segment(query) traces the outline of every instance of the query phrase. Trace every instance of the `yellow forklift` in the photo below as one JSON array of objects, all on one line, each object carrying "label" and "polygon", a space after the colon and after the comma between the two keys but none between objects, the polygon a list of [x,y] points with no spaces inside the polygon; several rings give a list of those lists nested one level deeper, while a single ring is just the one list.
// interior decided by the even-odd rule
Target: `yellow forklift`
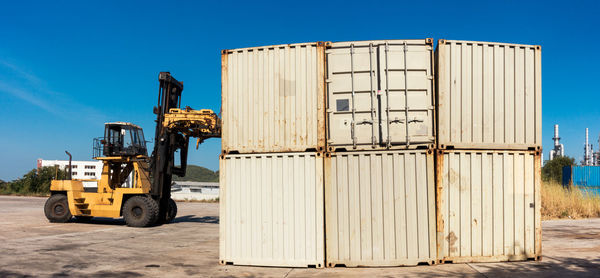
[{"label": "yellow forklift", "polygon": [[[159,77],[159,87],[158,106],[153,109],[157,116],[153,155],[148,157],[145,138],[142,128],[134,124],[122,122],[106,123],[103,137],[94,139],[93,158],[103,162],[102,174],[97,187],[92,190],[83,187],[83,180],[72,180],[71,175],[71,163],[68,165],[68,180],[53,180],[50,187],[51,195],[46,202],[44,212],[50,222],[69,222],[73,216],[80,221],[86,221],[93,217],[105,217],[116,218],[123,217],[128,226],[137,227],[146,227],[171,222],[177,214],[176,203],[170,198],[172,175],[185,176],[187,164],[187,153],[190,136],[197,138],[196,147],[206,139],[213,137],[220,137],[221,130],[219,117],[211,109],[194,110],[188,107],[180,109],[183,83],[178,81],[167,72],[160,72]],[[175,153],[179,153],[179,165],[175,165]],[[72,156],[67,152],[70,162]]]}]

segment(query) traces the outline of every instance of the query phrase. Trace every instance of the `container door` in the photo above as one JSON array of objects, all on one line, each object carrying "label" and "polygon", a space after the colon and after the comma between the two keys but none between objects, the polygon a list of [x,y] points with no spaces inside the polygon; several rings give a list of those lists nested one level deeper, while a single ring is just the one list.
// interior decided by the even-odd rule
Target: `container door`
[{"label": "container door", "polygon": [[381,94],[381,118],[382,144],[389,148],[393,145],[403,145],[420,144],[433,142],[433,117],[432,92],[431,51],[431,46],[423,44],[412,44],[406,41],[395,41],[380,44],[378,54]]},{"label": "container door", "polygon": [[412,40],[404,41],[394,40],[392,41],[343,42],[333,44],[327,51],[328,81],[328,145],[353,149],[389,149],[396,146],[431,144],[434,140],[433,109],[433,100],[432,47],[423,40]]},{"label": "container door", "polygon": [[369,43],[336,43],[327,51],[328,71],[328,139],[330,145],[358,147],[358,145],[375,146],[379,143],[379,130],[377,90],[378,86],[377,61],[377,46]]}]

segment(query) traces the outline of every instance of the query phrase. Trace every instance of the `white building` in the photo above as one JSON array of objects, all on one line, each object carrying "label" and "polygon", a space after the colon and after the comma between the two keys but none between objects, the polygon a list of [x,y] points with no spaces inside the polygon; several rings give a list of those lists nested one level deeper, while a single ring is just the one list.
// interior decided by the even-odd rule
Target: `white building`
[{"label": "white building", "polygon": [[172,199],[180,201],[199,200],[215,200],[219,198],[219,182],[202,182],[180,181],[174,181],[172,185],[171,194]]},{"label": "white building", "polygon": [[[101,179],[103,165],[103,161],[71,161],[72,173],[72,179],[77,180],[83,180],[83,187],[90,188],[97,187],[97,181]],[[69,160],[51,160],[37,159],[37,168],[39,168],[48,166],[52,167],[57,166],[64,171],[68,170]],[[130,174],[122,186],[128,188],[132,186],[131,180],[132,178],[132,174]]]},{"label": "white building", "polygon": [[[101,177],[103,163],[100,161],[71,161],[72,175],[72,179],[85,180],[99,180]],[[64,171],[68,171],[69,160],[51,160],[37,159],[37,168],[45,167],[47,166],[52,167],[57,166]]]}]

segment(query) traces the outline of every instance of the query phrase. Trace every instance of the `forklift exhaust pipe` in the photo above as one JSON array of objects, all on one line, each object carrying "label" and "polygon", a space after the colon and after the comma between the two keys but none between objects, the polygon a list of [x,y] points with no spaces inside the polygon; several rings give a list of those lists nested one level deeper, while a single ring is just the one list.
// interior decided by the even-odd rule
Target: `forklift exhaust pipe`
[{"label": "forklift exhaust pipe", "polygon": [[67,151],[64,152],[69,156],[68,176],[68,180],[72,180],[72,155]]}]

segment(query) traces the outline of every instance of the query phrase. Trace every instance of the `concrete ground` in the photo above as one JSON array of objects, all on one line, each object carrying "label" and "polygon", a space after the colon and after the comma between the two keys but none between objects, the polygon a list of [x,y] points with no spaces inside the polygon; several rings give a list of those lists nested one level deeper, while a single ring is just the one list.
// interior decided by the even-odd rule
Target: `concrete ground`
[{"label": "concrete ground", "polygon": [[0,277],[64,277],[69,276],[82,277],[136,277],[140,276],[173,277],[186,276],[209,277],[390,277],[404,276],[427,277],[452,276],[485,277],[543,277],[600,277],[600,219],[543,221],[543,261],[536,262],[449,264],[431,266],[376,268],[299,269],[266,267],[222,266],[218,265],[218,203],[178,203],[179,211],[175,223],[151,228],[131,228],[126,226],[122,220],[98,219],[88,223],[53,224],[48,222],[43,213],[45,198],[0,196]]}]

